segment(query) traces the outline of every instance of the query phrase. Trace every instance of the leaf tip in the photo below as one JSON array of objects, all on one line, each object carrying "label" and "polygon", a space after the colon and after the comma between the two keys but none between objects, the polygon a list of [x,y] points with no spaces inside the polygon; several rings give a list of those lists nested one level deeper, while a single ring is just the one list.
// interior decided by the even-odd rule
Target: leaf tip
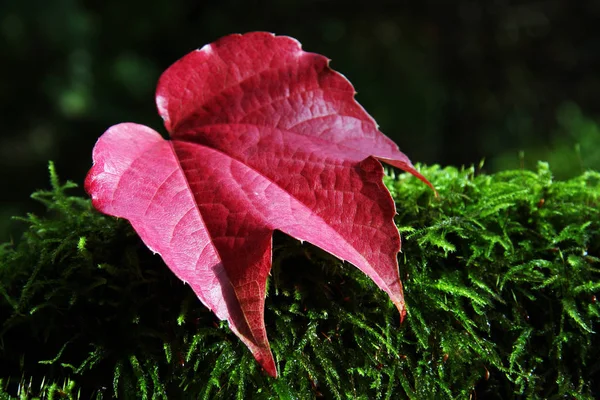
[{"label": "leaf tip", "polygon": [[396,301],[394,302],[399,312],[400,316],[400,324],[402,324],[406,317],[407,313],[407,311],[403,301]]},{"label": "leaf tip", "polygon": [[278,376],[277,370],[274,361],[273,357],[272,356],[267,360],[265,360],[265,361],[262,365],[266,373],[271,377],[276,379]]}]

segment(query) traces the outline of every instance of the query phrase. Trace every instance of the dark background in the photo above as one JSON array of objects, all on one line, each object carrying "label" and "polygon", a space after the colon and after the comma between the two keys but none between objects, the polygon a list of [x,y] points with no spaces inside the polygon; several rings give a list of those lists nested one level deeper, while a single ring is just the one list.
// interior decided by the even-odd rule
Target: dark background
[{"label": "dark background", "polygon": [[161,132],[165,132],[154,106],[154,88],[161,71],[188,52],[229,33],[264,30],[297,38],[305,50],[321,53],[332,59],[332,67],[346,75],[358,90],[357,99],[414,162],[465,165],[477,164],[484,158],[487,173],[510,168],[534,168],[537,160],[548,160],[558,178],[567,178],[590,168],[600,169],[600,129],[596,122],[600,114],[600,0],[506,1],[409,1],[351,0],[193,1],[109,0],[87,1],[65,0],[0,0],[0,116],[0,243],[20,229],[8,216],[41,210],[28,196],[33,190],[48,187],[47,160],[55,160],[60,176],[81,184],[91,164],[91,150],[98,137],[112,124],[130,121],[148,125]]}]

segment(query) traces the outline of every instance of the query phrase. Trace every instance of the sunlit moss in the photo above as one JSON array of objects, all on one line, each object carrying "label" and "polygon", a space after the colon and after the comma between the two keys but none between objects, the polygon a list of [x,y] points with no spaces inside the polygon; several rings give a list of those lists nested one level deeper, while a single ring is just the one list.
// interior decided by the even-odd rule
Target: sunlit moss
[{"label": "sunlit moss", "polygon": [[51,165],[51,191],[39,191],[32,196],[49,207],[48,216],[21,218],[29,227],[18,245],[6,244],[0,247],[0,398],[117,398],[167,399],[180,398],[229,399],[316,398],[352,399],[509,398],[599,398],[600,375],[599,306],[595,298],[600,290],[600,173],[590,171],[568,181],[555,181],[547,164],[540,164],[537,171],[508,171],[494,175],[479,175],[474,168],[458,169],[433,166],[421,168],[440,191],[437,199],[425,185],[405,174],[384,178],[397,203],[397,223],[403,238],[403,250],[399,258],[408,311],[407,320],[400,326],[398,313],[385,294],[356,269],[311,246],[276,233],[274,244],[274,267],[269,283],[266,311],[267,329],[280,376],[277,381],[265,375],[241,342],[196,299],[190,288],[177,280],[157,256],[148,251],[125,221],[101,215],[92,209],[88,200],[67,194],[73,183],[61,184]]}]

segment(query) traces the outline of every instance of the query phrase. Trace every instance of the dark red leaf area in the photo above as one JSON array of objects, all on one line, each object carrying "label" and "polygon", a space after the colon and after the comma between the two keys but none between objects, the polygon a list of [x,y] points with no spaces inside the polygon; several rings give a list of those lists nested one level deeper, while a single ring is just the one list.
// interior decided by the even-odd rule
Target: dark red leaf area
[{"label": "dark red leaf area", "polygon": [[169,68],[160,79],[157,91],[157,106],[172,139],[168,142],[150,128],[130,123],[113,126],[99,140],[94,150],[94,165],[86,180],[86,190],[91,194],[94,206],[104,213],[128,219],[149,248],[158,253],[179,278],[190,284],[202,302],[220,318],[228,320],[231,328],[249,348],[268,373],[276,377],[276,367],[268,344],[264,322],[265,285],[271,268],[272,234],[277,229],[293,237],[310,242],[359,268],[388,294],[403,316],[404,302],[396,257],[400,247],[400,238],[393,221],[395,210],[394,202],[382,182],[383,169],[378,159],[407,170],[426,182],[396,145],[379,131],[374,121],[354,99],[354,88],[344,77],[330,69],[326,57],[302,51],[298,42],[290,38],[259,32],[226,37],[189,54]]}]

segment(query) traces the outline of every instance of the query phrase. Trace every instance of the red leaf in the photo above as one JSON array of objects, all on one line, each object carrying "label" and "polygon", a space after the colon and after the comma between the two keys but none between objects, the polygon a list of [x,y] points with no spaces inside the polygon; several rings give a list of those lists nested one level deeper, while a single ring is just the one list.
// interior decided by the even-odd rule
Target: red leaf
[{"label": "red leaf", "polygon": [[379,132],[374,121],[354,99],[354,88],[344,77],[329,68],[327,59],[320,55],[302,51],[299,43],[292,38],[258,32],[228,36],[189,54],[170,67],[160,78],[156,99],[159,111],[171,136],[170,142],[146,126],[129,123],[113,126],[100,138],[93,151],[94,165],[87,177],[85,186],[97,209],[108,214],[128,219],[149,248],[160,254],[171,270],[183,281],[189,283],[202,302],[221,319],[227,319],[231,328],[270,375],[276,376],[276,369],[267,338],[264,322],[265,285],[271,266],[272,233],[275,228],[299,240],[305,240],[358,267],[389,295],[403,318],[405,313],[402,286],[398,273],[397,254],[400,248],[400,237],[393,221],[395,210],[394,202],[382,182],[383,168],[377,159],[410,172],[428,184],[391,140]]}]

